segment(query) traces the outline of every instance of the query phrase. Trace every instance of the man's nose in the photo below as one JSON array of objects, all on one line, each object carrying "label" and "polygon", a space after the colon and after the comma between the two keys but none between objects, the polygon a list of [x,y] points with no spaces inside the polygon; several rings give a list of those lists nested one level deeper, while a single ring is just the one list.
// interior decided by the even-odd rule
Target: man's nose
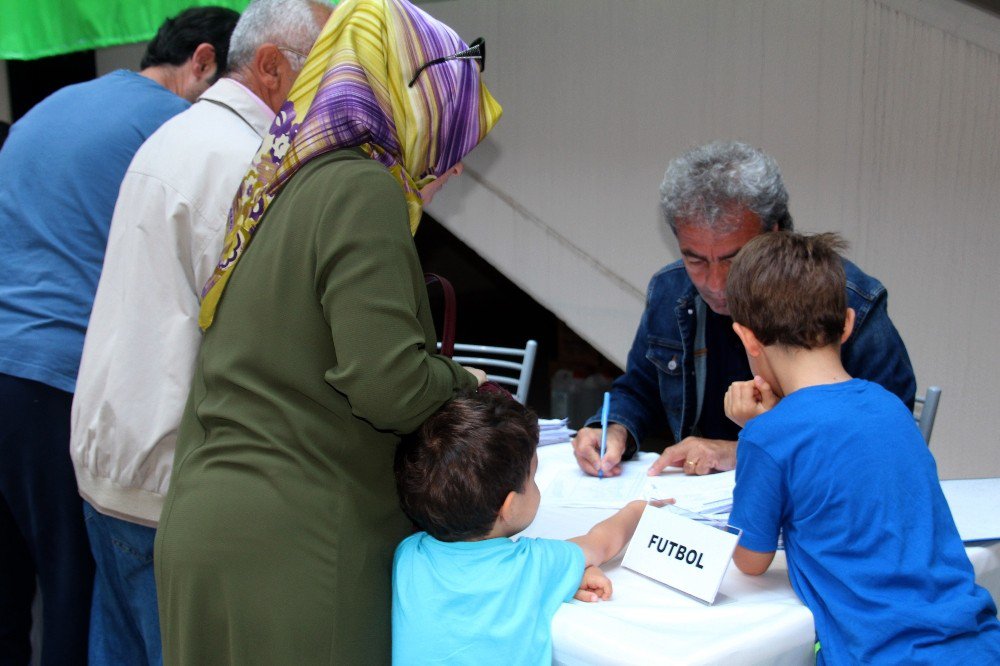
[{"label": "man's nose", "polygon": [[728,267],[718,263],[710,263],[707,284],[711,291],[720,294],[724,293],[725,289],[728,272]]}]

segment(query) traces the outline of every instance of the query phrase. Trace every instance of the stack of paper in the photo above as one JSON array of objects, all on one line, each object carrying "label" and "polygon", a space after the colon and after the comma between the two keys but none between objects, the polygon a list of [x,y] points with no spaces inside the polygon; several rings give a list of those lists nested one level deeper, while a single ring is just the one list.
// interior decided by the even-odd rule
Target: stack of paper
[{"label": "stack of paper", "polygon": [[565,443],[571,441],[576,432],[567,427],[568,419],[563,418],[561,419],[539,419],[539,446],[552,444]]},{"label": "stack of paper", "polygon": [[650,478],[646,490],[649,497],[674,497],[677,506],[692,512],[720,519],[726,518],[732,510],[733,494],[735,483],[735,471],[730,471],[701,476],[686,476],[679,470],[670,469],[660,476]]}]

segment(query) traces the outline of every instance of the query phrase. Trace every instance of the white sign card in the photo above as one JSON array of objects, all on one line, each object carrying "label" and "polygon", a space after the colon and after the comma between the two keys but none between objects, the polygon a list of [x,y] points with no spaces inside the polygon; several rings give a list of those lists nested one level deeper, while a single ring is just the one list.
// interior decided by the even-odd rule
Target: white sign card
[{"label": "white sign card", "polygon": [[645,508],[621,565],[636,572],[658,581],[710,604],[714,601],[742,531],[725,524],[673,506],[656,507],[649,505]]}]

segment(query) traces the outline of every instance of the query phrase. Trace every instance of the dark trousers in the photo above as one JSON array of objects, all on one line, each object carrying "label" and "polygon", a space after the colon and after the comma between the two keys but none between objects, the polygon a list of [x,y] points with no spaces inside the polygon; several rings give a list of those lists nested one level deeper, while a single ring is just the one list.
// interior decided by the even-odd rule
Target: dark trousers
[{"label": "dark trousers", "polygon": [[30,636],[32,603],[37,575],[42,603],[42,638],[41,665],[85,665],[87,658],[87,641],[94,568],[69,450],[71,394],[37,382],[0,374],[0,665],[28,664],[31,656]]}]

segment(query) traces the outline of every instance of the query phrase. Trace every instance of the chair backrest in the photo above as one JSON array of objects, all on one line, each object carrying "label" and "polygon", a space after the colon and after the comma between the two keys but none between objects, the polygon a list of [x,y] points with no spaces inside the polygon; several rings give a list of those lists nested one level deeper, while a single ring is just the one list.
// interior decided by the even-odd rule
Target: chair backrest
[{"label": "chair backrest", "polygon": [[510,387],[510,391],[521,404],[526,404],[537,347],[537,342],[529,339],[524,348],[513,348],[456,343],[453,359],[463,365],[481,369],[487,373],[488,379]]},{"label": "chair backrest", "polygon": [[923,397],[915,397],[915,403],[914,418],[925,441],[929,447],[937,409],[941,394],[941,388],[936,386],[928,387]]}]

